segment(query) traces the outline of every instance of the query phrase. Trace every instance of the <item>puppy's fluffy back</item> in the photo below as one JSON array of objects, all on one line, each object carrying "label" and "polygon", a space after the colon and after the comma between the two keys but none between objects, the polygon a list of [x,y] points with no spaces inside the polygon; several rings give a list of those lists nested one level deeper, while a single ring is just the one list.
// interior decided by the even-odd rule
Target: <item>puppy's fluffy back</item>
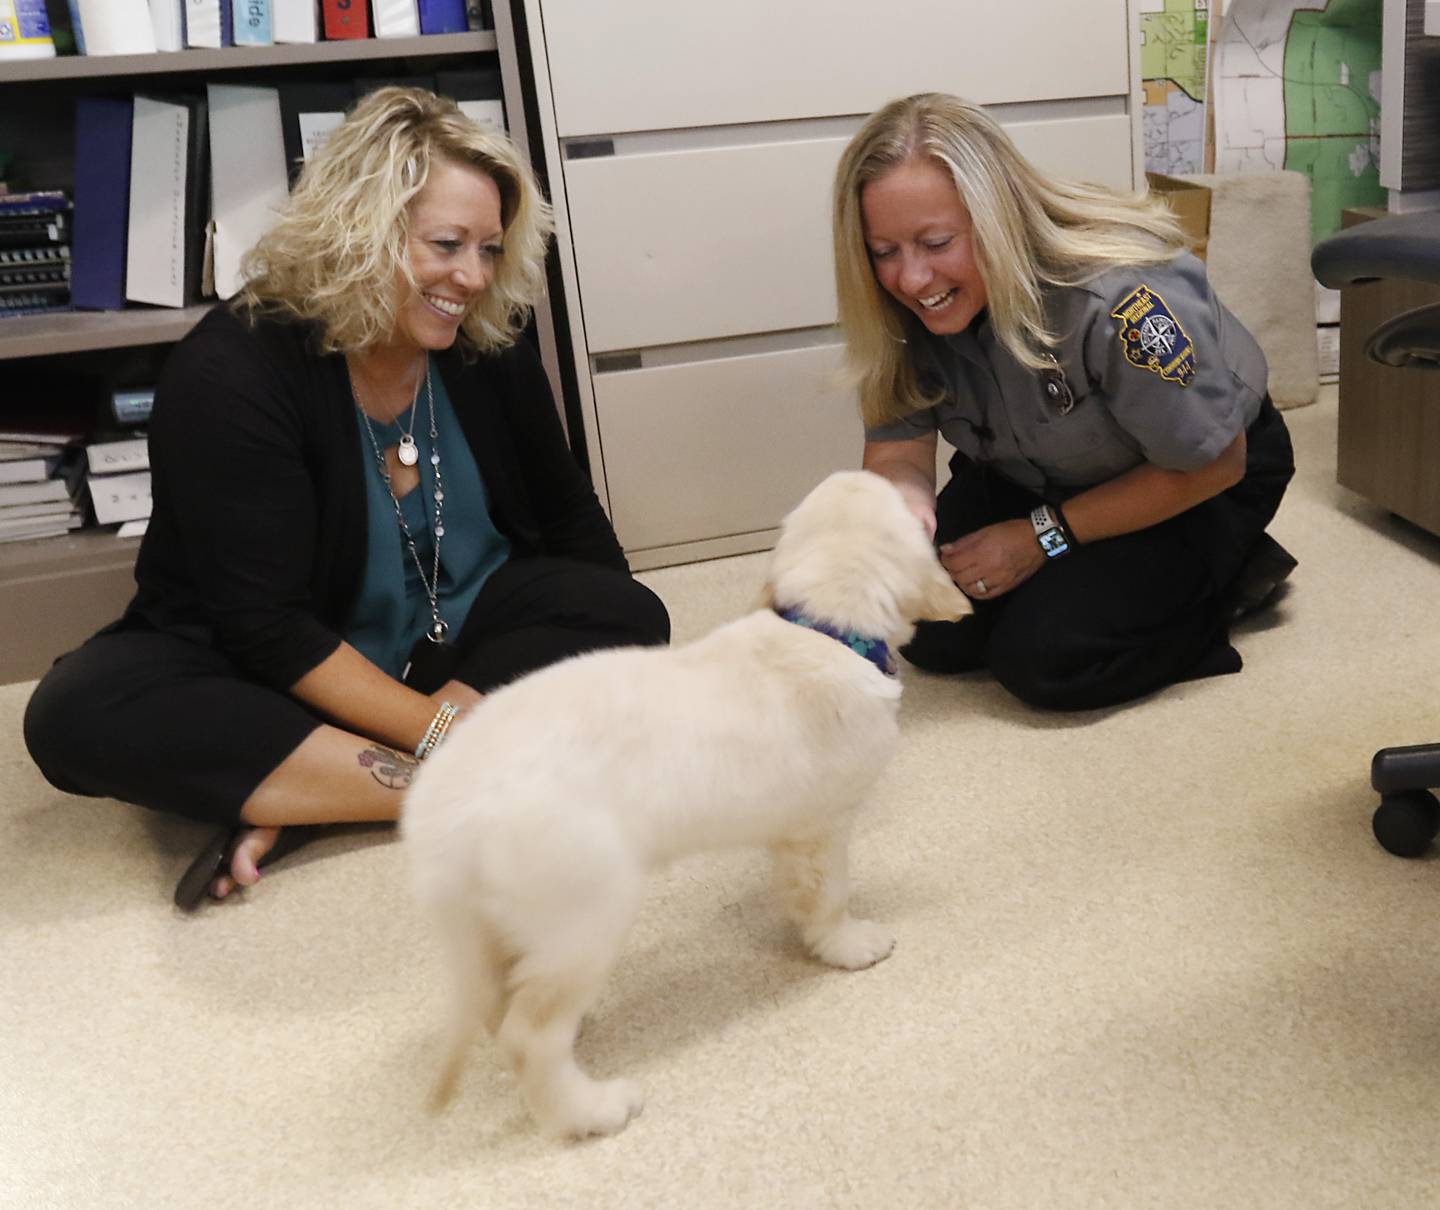
[{"label": "puppy's fluffy back", "polygon": [[582,877],[600,850],[613,850],[613,860],[649,866],[698,849],[769,842],[783,828],[802,824],[807,812],[825,813],[867,788],[894,746],[899,685],[834,641],[760,610],[682,648],[605,651],[575,658],[531,675],[491,695],[453,727],[445,744],[419,769],[401,821],[422,901],[503,885],[513,898],[528,880]]}]

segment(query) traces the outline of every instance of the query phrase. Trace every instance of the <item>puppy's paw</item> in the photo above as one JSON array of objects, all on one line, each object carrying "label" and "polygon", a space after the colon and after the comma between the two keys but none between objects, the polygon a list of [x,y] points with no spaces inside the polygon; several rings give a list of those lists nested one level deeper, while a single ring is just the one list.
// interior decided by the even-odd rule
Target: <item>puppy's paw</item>
[{"label": "puppy's paw", "polygon": [[644,1094],[639,1085],[627,1078],[592,1083],[583,1096],[577,1096],[560,1119],[548,1124],[549,1132],[557,1136],[579,1139],[595,1135],[613,1135],[624,1129],[632,1119],[640,1114],[644,1104]]},{"label": "puppy's paw", "polygon": [[819,940],[813,947],[816,957],[829,965],[850,970],[860,970],[873,965],[888,957],[894,948],[895,940],[893,933],[884,926],[872,921],[847,919],[827,936]]}]

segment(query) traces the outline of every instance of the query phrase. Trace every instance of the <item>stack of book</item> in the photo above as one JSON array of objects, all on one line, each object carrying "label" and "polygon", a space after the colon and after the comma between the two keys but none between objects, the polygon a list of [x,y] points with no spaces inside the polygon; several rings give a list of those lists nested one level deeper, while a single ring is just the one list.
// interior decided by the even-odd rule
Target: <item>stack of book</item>
[{"label": "stack of book", "polygon": [[109,417],[101,427],[102,436],[92,437],[85,446],[85,480],[95,524],[101,526],[118,525],[117,537],[139,536],[145,532],[151,510],[151,483],[147,440],[142,427],[148,422],[153,404],[154,387],[114,389],[110,395]]},{"label": "stack of book", "polygon": [[71,202],[63,191],[0,194],[0,317],[70,309],[71,223]]},{"label": "stack of book", "polygon": [[88,490],[97,525],[119,524],[118,537],[137,536],[144,533],[151,511],[151,480],[146,436],[138,436],[89,443],[86,448]]},{"label": "stack of book", "polygon": [[81,473],[78,443],[85,429],[69,419],[53,420],[46,416],[0,414],[0,543],[58,535],[79,527],[83,522],[83,512],[76,501]]}]

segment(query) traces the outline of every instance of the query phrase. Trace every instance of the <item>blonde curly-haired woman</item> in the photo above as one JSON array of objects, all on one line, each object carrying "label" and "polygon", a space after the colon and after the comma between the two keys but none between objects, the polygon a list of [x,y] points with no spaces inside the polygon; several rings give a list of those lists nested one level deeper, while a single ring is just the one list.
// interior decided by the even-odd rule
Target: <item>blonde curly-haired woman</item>
[{"label": "blonde curly-haired woman", "polygon": [[[834,244],[840,319],[866,425],[864,466],[894,481],[939,543],[942,561],[976,608],[962,623],[923,623],[905,654],[918,666],[944,673],[987,667],[1017,697],[1041,708],[1082,709],[1124,702],[1176,681],[1240,669],[1228,632],[1233,617],[1270,599],[1295,562],[1266,532],[1294,469],[1288,430],[1267,396],[1267,363],[1256,341],[1221,304],[1162,202],[1046,177],[1024,158],[998,124],[980,108],[947,94],[921,94],[891,103],[870,118],[841,157],[834,190]],[[956,446],[949,482],[936,498],[937,435]]]},{"label": "blonde curly-haired woman", "polygon": [[552,661],[593,648],[668,641],[665,607],[631,576],[610,524],[566,443],[543,370],[520,332],[541,290],[550,216],[529,169],[503,133],[468,120],[453,103],[418,89],[386,87],[364,98],[306,165],[285,213],[249,255],[243,293],[211,311],[174,350],[158,383],[150,431],[154,511],[136,563],[137,593],[121,619],[51,668],[26,710],[26,743],[46,778],[66,792],[110,797],[219,824],[219,830],[176,887],[176,902],[185,909],[254,882],[285,827],[394,818],[417,763],[442,740],[451,720],[487,690]]}]

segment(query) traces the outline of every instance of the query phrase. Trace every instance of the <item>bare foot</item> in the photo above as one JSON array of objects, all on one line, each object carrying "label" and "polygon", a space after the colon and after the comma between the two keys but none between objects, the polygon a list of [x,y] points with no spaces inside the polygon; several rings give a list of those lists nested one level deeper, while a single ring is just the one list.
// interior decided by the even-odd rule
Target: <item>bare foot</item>
[{"label": "bare foot", "polygon": [[254,885],[260,877],[259,863],[279,839],[280,827],[256,827],[245,831],[235,845],[232,854],[229,875],[219,875],[212,884],[209,893],[213,899],[223,899],[237,886],[246,887]]}]

